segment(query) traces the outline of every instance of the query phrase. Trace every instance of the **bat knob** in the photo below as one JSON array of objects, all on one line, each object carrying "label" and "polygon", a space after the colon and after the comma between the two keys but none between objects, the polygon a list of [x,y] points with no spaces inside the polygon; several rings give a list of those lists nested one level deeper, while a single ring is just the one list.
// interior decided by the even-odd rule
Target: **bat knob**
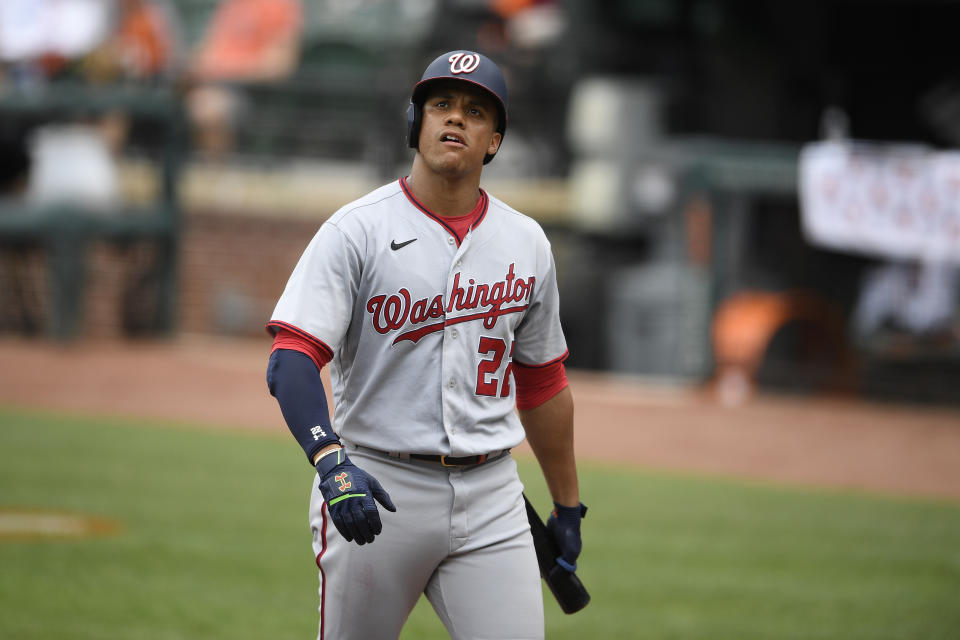
[{"label": "bat knob", "polygon": [[590,596],[575,573],[570,572],[560,565],[556,565],[550,570],[546,581],[565,614],[571,614],[581,610],[590,602]]}]

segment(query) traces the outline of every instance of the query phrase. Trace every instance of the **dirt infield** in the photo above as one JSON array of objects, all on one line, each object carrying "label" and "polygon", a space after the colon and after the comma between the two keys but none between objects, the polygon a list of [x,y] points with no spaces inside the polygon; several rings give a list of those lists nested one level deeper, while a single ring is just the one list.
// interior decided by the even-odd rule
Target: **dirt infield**
[{"label": "dirt infield", "polygon": [[[576,405],[578,457],[583,460],[612,461],[646,467],[760,479],[795,485],[822,486],[937,498],[960,503],[960,410],[871,403],[856,400],[762,395],[735,409],[719,405],[707,391],[697,388],[675,387],[572,370],[570,377]],[[198,336],[151,342],[85,342],[65,345],[0,338],[0,404],[80,413],[183,421],[223,428],[261,429],[283,434],[286,430],[274,400],[268,395],[263,378],[270,340],[227,340]]]}]

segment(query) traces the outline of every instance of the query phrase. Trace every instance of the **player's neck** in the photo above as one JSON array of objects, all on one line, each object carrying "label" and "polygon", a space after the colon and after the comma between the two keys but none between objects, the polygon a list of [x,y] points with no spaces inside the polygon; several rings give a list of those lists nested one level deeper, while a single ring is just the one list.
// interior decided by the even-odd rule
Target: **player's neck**
[{"label": "player's neck", "polygon": [[469,214],[476,206],[479,195],[480,172],[466,176],[449,177],[427,170],[419,163],[415,161],[406,182],[414,197],[432,212],[442,217],[457,217]]}]

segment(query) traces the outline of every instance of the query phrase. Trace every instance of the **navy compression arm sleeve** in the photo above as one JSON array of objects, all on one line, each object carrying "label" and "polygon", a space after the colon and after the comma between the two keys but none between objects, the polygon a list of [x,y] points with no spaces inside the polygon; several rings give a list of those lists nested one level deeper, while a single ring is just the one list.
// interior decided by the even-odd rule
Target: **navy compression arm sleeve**
[{"label": "navy compression arm sleeve", "polygon": [[267,384],[271,394],[276,398],[288,427],[303,449],[312,465],[314,456],[322,447],[339,441],[331,426],[328,406],[319,370],[309,356],[298,351],[283,349],[277,349],[271,354],[267,369]]}]

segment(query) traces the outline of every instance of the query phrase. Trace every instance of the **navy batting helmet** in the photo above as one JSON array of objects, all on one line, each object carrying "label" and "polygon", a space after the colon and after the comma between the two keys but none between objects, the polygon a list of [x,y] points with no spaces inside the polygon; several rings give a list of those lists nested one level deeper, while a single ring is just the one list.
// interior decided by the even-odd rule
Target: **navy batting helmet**
[{"label": "navy batting helmet", "polygon": [[[441,80],[456,80],[471,83],[483,89],[493,97],[498,110],[498,123],[497,130],[503,137],[507,123],[507,89],[504,77],[499,67],[486,56],[472,51],[459,50],[446,53],[438,57],[427,67],[420,80],[413,90],[408,109],[408,143],[411,148],[418,148],[423,105],[428,88],[433,82]],[[484,165],[491,161],[494,154],[487,154],[484,159]]]}]

